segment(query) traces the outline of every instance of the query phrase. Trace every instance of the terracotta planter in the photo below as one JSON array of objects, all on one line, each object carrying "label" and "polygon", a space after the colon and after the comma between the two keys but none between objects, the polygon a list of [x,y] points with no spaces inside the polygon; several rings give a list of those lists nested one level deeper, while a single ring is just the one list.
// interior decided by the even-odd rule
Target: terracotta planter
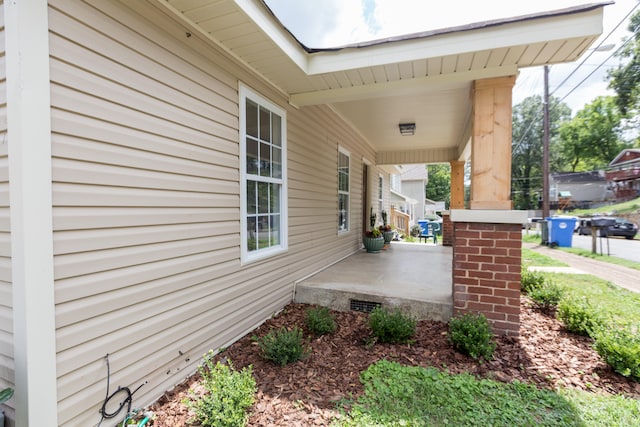
[{"label": "terracotta planter", "polygon": [[390,230],[392,231],[384,231],[383,234],[384,242],[385,244],[389,244],[392,240],[394,235],[394,231]]},{"label": "terracotta planter", "polygon": [[371,237],[363,236],[363,243],[366,250],[370,253],[378,253],[384,247],[385,240],[383,236],[375,237]]}]

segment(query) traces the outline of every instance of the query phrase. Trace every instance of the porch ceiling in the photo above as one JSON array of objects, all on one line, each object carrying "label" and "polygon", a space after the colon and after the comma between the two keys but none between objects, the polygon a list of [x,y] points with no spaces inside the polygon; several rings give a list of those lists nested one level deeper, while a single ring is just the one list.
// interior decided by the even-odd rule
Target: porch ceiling
[{"label": "porch ceiling", "polygon": [[[602,31],[603,7],[611,2],[596,3],[530,15],[473,24],[331,49],[317,50],[304,47],[286,30],[261,0],[146,0],[180,21],[190,31],[199,33],[263,77],[288,97],[291,104],[300,108],[310,105],[327,104],[354,126],[377,152],[420,152],[419,160],[446,161],[463,158],[470,133],[470,89],[473,80],[517,74],[519,68],[574,61],[595,41]],[[400,136],[398,126],[401,122],[416,122],[415,136]]]}]

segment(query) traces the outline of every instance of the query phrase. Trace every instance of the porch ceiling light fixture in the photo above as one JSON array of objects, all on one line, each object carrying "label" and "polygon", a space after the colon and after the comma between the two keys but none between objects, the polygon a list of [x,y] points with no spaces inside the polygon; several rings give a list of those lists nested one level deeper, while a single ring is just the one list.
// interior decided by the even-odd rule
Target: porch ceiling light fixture
[{"label": "porch ceiling light fixture", "polygon": [[399,130],[401,135],[404,136],[410,136],[415,134],[415,130],[416,126],[415,123],[400,123],[399,126]]}]

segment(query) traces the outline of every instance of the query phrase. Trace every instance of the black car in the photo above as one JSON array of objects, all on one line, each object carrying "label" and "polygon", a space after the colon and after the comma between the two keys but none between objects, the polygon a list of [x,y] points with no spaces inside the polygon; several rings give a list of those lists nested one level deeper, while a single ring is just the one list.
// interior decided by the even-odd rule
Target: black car
[{"label": "black car", "polygon": [[[608,236],[620,236],[630,240],[634,238],[638,231],[638,226],[635,224],[622,218],[612,217],[604,217],[602,218],[592,218],[596,220],[608,220],[612,224],[600,229],[599,236],[603,237]],[[591,225],[592,219],[582,219],[578,228],[578,234],[583,235],[591,235]]]}]

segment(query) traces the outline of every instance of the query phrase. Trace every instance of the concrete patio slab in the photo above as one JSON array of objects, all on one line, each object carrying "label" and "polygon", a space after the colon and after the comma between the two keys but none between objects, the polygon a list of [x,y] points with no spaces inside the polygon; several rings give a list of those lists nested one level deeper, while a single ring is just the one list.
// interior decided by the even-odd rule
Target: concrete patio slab
[{"label": "concrete patio slab", "polygon": [[452,248],[426,243],[412,243],[392,242],[387,248],[377,254],[369,253],[363,250],[296,284],[294,302],[322,305],[336,310],[345,311],[353,310],[353,301],[382,305],[388,307],[398,307],[420,319],[429,319],[447,321],[452,315]]}]

